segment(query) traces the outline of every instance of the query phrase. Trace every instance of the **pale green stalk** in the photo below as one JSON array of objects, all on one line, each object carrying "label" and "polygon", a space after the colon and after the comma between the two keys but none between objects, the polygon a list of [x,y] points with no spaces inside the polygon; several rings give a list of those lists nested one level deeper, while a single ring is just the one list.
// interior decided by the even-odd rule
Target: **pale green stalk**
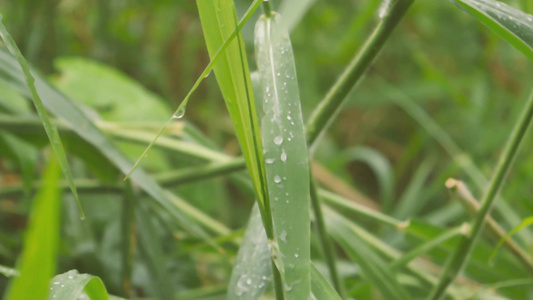
[{"label": "pale green stalk", "polygon": [[499,161],[495,172],[490,182],[489,187],[484,196],[479,209],[472,224],[472,228],[469,235],[463,238],[455,250],[447,264],[438,284],[434,288],[428,299],[440,299],[448,287],[462,270],[469,258],[473,247],[479,235],[483,228],[486,218],[489,214],[491,208],[502,185],[506,175],[518,151],[519,147],[530,124],[533,116],[533,92],[527,102],[522,114],[519,118],[513,130]]}]

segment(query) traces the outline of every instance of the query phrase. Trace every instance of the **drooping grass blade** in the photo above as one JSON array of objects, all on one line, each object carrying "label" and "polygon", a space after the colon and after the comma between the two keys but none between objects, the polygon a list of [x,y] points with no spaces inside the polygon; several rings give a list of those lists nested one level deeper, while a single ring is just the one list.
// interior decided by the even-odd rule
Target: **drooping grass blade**
[{"label": "drooping grass blade", "polygon": [[23,72],[27,86],[30,91],[33,102],[40,118],[42,122],[47,135],[50,141],[50,144],[58,160],[62,170],[68,182],[73,195],[79,207],[81,219],[85,219],[84,213],[79,198],[68,163],[61,139],[56,128],[49,120],[48,113],[38,92],[35,84],[35,80],[30,70],[29,65],[18,48],[18,47],[13,39],[10,35],[2,22],[2,16],[0,13],[0,35],[9,51],[17,60]]}]

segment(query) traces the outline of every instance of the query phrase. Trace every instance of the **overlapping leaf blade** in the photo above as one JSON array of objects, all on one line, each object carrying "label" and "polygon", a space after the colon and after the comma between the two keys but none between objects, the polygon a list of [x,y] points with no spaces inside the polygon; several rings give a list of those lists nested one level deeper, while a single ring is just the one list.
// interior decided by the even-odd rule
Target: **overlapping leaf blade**
[{"label": "overlapping leaf blade", "polygon": [[495,0],[455,0],[456,5],[460,7],[476,18],[486,26],[495,32],[533,61],[533,16],[525,13],[506,4]]}]

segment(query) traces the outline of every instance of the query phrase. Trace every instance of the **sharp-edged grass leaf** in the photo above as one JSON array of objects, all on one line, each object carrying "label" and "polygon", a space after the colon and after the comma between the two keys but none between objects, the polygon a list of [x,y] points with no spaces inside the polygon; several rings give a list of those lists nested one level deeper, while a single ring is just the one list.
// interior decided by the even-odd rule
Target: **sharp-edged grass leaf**
[{"label": "sharp-edged grass leaf", "polygon": [[[239,32],[234,40],[230,43],[213,69],[219,86],[234,125],[238,140],[252,178],[260,206],[264,207],[266,192],[266,184],[263,177],[263,157],[261,147],[259,127],[251,79],[242,36]],[[210,56],[213,60],[218,50],[237,28],[237,18],[233,0],[198,0],[197,3],[205,39]]]},{"label": "sharp-edged grass leaf", "polygon": [[262,133],[265,162],[265,170],[274,227],[275,248],[279,247],[281,255],[274,259],[278,268],[285,283],[285,292],[287,299],[308,299],[310,295],[310,222],[309,207],[310,207],[308,154],[302,117],[297,79],[292,48],[287,30],[283,27],[280,15],[275,13],[269,16],[262,16],[256,24],[255,35],[255,42],[258,70],[262,87],[264,116],[262,120]]},{"label": "sharp-edged grass leaf", "polygon": [[[56,276],[50,281],[49,286],[50,292],[47,299],[50,300],[79,300],[83,299],[100,300],[108,300],[109,298],[105,287],[102,281],[98,277],[87,274],[81,274],[75,270],[71,270],[67,272]],[[34,300],[39,298],[30,298]]]},{"label": "sharp-edged grass leaf", "polygon": [[24,241],[24,246],[18,268],[20,276],[14,278],[9,287],[5,299],[9,300],[28,299],[45,299],[48,292],[48,282],[55,272],[56,266],[56,259],[60,233],[61,205],[60,191],[57,184],[60,174],[60,167],[57,161],[52,158],[47,169],[43,179],[44,181],[42,187],[35,197],[26,235]]},{"label": "sharp-edged grass leaf", "polygon": [[453,0],[457,5],[479,20],[483,24],[495,32],[517,49],[533,61],[533,16],[525,13],[502,2],[494,0]]},{"label": "sharp-edged grass leaf", "polygon": [[10,35],[2,22],[2,16],[0,13],[0,35],[2,38],[10,53],[16,58],[25,78],[26,84],[30,92],[33,102],[44,127],[54,153],[58,160],[62,170],[67,180],[73,195],[79,207],[81,218],[85,218],[81,204],[73,179],[61,139],[56,127],[51,122],[48,116],[48,113],[36,87],[35,80],[30,70],[29,65],[18,48],[18,47],[13,39]]},{"label": "sharp-edged grass leaf", "polygon": [[335,290],[330,284],[322,275],[315,266],[313,263],[311,266],[311,281],[312,295],[311,299],[315,299],[319,300],[323,299],[334,300],[341,300],[341,298]]},{"label": "sharp-edged grass leaf", "polygon": [[242,241],[232,273],[228,289],[228,299],[242,299],[248,300],[259,299],[264,292],[270,280],[272,270],[270,253],[268,249],[268,242],[257,203],[253,207],[248,225]]}]

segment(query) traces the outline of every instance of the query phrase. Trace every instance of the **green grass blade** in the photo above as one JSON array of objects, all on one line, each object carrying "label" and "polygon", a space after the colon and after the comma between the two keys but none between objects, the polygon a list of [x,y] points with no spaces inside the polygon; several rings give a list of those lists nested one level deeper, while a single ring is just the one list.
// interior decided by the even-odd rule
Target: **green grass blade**
[{"label": "green grass blade", "polygon": [[[79,274],[75,269],[56,276],[49,283],[50,293],[47,299],[50,300],[67,300],[80,299],[103,300],[108,300],[109,298],[105,287],[102,281],[98,277],[86,274]],[[26,299],[31,299],[29,298],[23,298]],[[35,299],[39,298],[31,298]]]},{"label": "green grass blade", "polygon": [[502,2],[491,0],[455,0],[455,4],[473,16],[490,29],[499,35],[517,49],[533,61],[533,16],[525,13]]},{"label": "green grass blade", "polygon": [[335,290],[330,284],[322,275],[312,263],[311,265],[311,281],[312,295],[311,299],[320,299],[337,300],[341,300],[341,298]]},{"label": "green grass blade", "polygon": [[[234,41],[228,44],[225,52],[221,54],[221,58],[213,69],[219,86],[234,125],[238,140],[252,178],[261,210],[265,207],[266,185],[263,175],[263,157],[261,148],[259,127],[252,85],[242,37],[239,33]],[[237,27],[237,19],[233,0],[198,0],[197,4],[205,39],[210,57],[214,57],[219,49]],[[269,233],[268,223],[265,227]]]},{"label": "green grass blade", "polygon": [[409,295],[397,281],[390,269],[381,258],[372,251],[351,227],[353,225],[344,218],[336,214],[330,212],[327,217],[328,227],[331,235],[341,246],[350,258],[359,265],[365,277],[370,283],[376,287],[385,299],[412,299]]},{"label": "green grass blade", "polygon": [[10,284],[7,292],[5,296],[5,300],[34,299],[45,299],[48,292],[48,284],[54,273],[56,268],[56,259],[60,234],[61,206],[60,190],[58,189],[57,184],[60,174],[60,167],[55,159],[52,158],[44,175],[44,182],[42,187],[37,194],[34,200],[33,207],[24,241],[24,247],[20,259],[21,261],[18,267],[20,276],[14,278]]},{"label": "green grass blade", "polygon": [[261,4],[261,0],[255,0],[250,6],[235,29],[224,41],[214,53],[210,61],[187,94],[182,102],[171,117],[159,131],[143,152],[132,168],[127,174],[124,180],[127,180],[132,173],[136,170],[142,160],[154,144],[159,138],[174,118],[181,118],[184,116],[189,99],[199,86],[204,79],[211,73],[217,62],[225,53],[227,48],[234,39],[239,35],[242,28]]},{"label": "green grass blade", "polygon": [[15,42],[6,29],[2,21],[2,16],[0,13],[0,35],[2,38],[9,51],[17,60],[23,72],[27,86],[31,93],[31,97],[40,118],[42,122],[47,135],[50,141],[50,144],[58,160],[62,170],[68,182],[73,195],[79,207],[81,219],[85,219],[85,218],[81,204],[73,179],[61,139],[56,128],[51,122],[44,104],[39,94],[35,85],[35,80],[31,73],[29,65],[18,48]]},{"label": "green grass blade", "polygon": [[227,299],[237,299],[250,300],[259,299],[266,289],[272,273],[270,254],[268,247],[268,240],[261,219],[260,211],[256,203],[252,210],[249,222],[240,247],[233,269],[228,289]]},{"label": "green grass blade", "polygon": [[268,17],[262,16],[256,25],[255,34],[256,57],[263,93],[263,110],[265,114],[262,121],[263,143],[265,159],[265,168],[273,219],[275,240],[271,241],[274,248],[279,247],[281,255],[275,259],[278,268],[284,280],[286,299],[308,299],[310,295],[310,195],[308,157],[294,59],[288,32],[282,25],[280,15],[274,13]]}]

